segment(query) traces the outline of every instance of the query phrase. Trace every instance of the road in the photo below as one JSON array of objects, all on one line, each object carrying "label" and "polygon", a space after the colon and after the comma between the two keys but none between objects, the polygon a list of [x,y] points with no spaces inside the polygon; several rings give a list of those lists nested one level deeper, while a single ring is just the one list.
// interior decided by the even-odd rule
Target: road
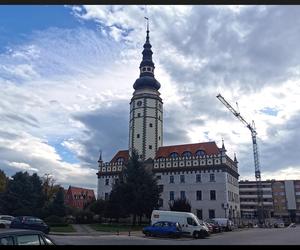
[{"label": "road", "polygon": [[217,234],[213,234],[209,238],[203,239],[181,238],[177,239],[146,237],[140,234],[141,235],[103,235],[67,236],[49,235],[59,245],[300,245],[300,224],[295,228],[277,228],[269,229],[255,228]]}]

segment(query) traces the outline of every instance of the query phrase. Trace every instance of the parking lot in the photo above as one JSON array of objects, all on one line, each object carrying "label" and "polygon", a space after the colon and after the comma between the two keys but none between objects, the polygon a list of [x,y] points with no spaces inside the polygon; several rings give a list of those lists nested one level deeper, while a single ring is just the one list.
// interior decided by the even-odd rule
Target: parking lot
[{"label": "parking lot", "polygon": [[73,236],[67,235],[62,236],[56,235],[50,235],[58,245],[300,245],[300,225],[294,228],[274,228],[270,229],[256,228],[246,229],[229,232],[225,232],[217,234],[212,234],[209,238],[203,239],[182,238],[176,239],[165,238],[147,237],[141,234],[133,234],[129,237],[127,234],[117,235],[80,235]]}]

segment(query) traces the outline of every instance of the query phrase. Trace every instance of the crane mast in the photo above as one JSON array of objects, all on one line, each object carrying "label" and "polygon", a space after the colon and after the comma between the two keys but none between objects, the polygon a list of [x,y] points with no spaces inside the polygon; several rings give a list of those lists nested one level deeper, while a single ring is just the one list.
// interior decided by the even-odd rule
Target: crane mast
[{"label": "crane mast", "polygon": [[255,169],[255,174],[257,189],[257,197],[258,201],[257,208],[257,212],[259,224],[262,225],[264,224],[263,200],[263,191],[261,179],[259,158],[257,141],[256,137],[257,133],[255,127],[254,121],[252,121],[252,126],[251,124],[246,122],[244,118],[240,115],[240,113],[235,110],[224,98],[220,93],[216,97],[241,121],[251,132],[251,133],[253,148],[254,161]]}]

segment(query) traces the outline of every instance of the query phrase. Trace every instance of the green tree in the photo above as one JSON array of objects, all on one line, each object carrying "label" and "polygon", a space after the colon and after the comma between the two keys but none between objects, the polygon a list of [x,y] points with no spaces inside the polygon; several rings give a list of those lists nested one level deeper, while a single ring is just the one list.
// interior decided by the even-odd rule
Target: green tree
[{"label": "green tree", "polygon": [[171,211],[187,212],[191,212],[191,207],[190,203],[187,199],[183,198],[179,198],[171,202],[169,202],[169,206]]},{"label": "green tree", "polygon": [[136,224],[137,217],[139,217],[139,223],[141,223],[141,219],[143,215],[150,217],[152,210],[157,207],[158,201],[160,195],[160,191],[155,177],[151,170],[145,168],[145,164],[138,159],[138,155],[136,151],[132,151],[132,155],[127,164],[120,179],[119,184],[115,185],[112,191],[110,200],[115,202],[114,207],[118,213],[118,208],[122,210],[122,213],[127,214],[131,214],[133,217],[132,225]]},{"label": "green tree", "polygon": [[41,185],[41,181],[38,175],[34,173],[31,177],[27,172],[18,172],[12,176],[12,179],[8,182],[6,190],[2,196],[2,200],[3,204],[2,210],[7,213],[14,215],[32,215],[39,216],[40,211],[44,204],[44,199]]},{"label": "green tree", "polygon": [[62,217],[66,215],[66,208],[64,202],[64,189],[61,187],[60,187],[53,200],[50,204],[49,206],[49,210],[51,214],[52,215],[56,215],[60,217]]},{"label": "green tree", "polygon": [[104,217],[105,213],[105,212],[107,209],[108,201],[102,200],[104,199],[98,199],[100,200],[96,200],[92,202],[92,203],[88,205],[87,210],[88,210],[99,216],[100,222],[102,217]]},{"label": "green tree", "polygon": [[0,168],[0,193],[4,192],[6,190],[7,182],[8,184],[8,179],[4,172],[4,170],[3,172]]}]

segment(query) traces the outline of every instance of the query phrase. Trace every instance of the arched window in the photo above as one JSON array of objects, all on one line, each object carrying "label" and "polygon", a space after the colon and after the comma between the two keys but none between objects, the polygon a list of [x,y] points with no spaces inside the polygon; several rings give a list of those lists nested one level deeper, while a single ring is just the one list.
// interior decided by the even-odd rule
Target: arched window
[{"label": "arched window", "polygon": [[192,157],[192,153],[190,151],[186,151],[182,153],[182,157],[187,157],[185,158],[189,157]]},{"label": "arched window", "polygon": [[169,157],[172,158],[178,158],[179,157],[178,153],[174,152],[172,152]]},{"label": "arched window", "polygon": [[197,151],[196,151],[195,155],[198,156],[204,156],[206,154],[204,150],[199,150]]},{"label": "arched window", "polygon": [[119,163],[121,163],[125,161],[126,160],[122,157],[119,157],[119,159],[118,157],[116,161]]}]

